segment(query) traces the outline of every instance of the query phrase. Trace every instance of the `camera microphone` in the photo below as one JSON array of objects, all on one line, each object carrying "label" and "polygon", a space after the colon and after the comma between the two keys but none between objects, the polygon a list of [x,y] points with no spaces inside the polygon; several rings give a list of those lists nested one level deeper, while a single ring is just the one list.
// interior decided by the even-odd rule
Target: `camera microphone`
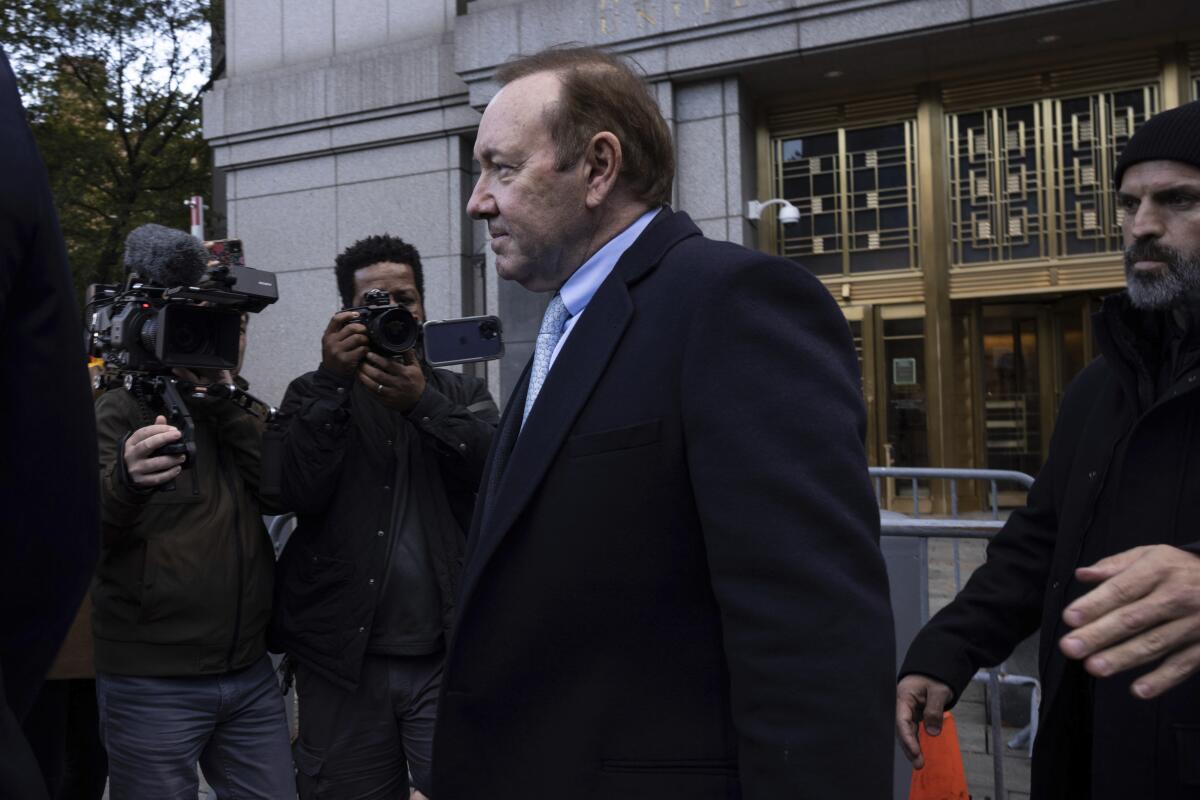
[{"label": "camera microphone", "polygon": [[195,285],[201,280],[207,267],[209,255],[203,244],[188,233],[156,224],[150,223],[135,228],[128,236],[125,243],[124,264],[127,273],[135,273],[145,281],[167,288],[188,285]]}]

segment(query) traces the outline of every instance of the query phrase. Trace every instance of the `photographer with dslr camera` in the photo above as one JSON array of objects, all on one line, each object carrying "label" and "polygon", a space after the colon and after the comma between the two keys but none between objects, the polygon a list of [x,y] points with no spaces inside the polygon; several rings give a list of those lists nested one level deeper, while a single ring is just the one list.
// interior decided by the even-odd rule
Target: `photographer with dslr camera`
[{"label": "photographer with dslr camera", "polygon": [[298,513],[298,525],[280,559],[271,647],[286,650],[295,670],[301,709],[300,735],[294,751],[301,798],[407,797],[408,788],[428,795],[431,748],[442,662],[475,494],[499,413],[482,380],[426,365],[418,338],[424,320],[422,263],[415,247],[386,234],[357,241],[336,259],[337,284],[346,310],[334,314],[323,335],[321,366],[291,382],[281,410],[286,421],[281,449],[283,506]]},{"label": "photographer with dslr camera", "polygon": [[[263,423],[229,399],[239,348],[235,311],[208,307],[210,303],[172,297],[158,287],[194,287],[205,271],[209,254],[192,236],[151,224],[133,230],[126,243],[125,266],[146,283],[131,282],[123,295],[108,286],[113,325],[101,307],[92,326],[94,341],[126,348],[109,353],[109,364],[125,365],[124,385],[111,388],[95,401],[101,468],[103,551],[93,588],[93,624],[101,734],[109,754],[112,799],[197,796],[197,762],[219,797],[282,799],[296,795],[283,702],[264,643],[272,598],[273,550],[262,521],[259,498],[260,452]],[[176,366],[188,357],[163,357],[164,347],[195,353],[216,326],[204,327],[211,318],[225,323],[213,351],[224,369]],[[156,398],[145,387],[168,385],[186,408],[154,410]],[[182,429],[167,422],[172,416],[186,421]]]}]

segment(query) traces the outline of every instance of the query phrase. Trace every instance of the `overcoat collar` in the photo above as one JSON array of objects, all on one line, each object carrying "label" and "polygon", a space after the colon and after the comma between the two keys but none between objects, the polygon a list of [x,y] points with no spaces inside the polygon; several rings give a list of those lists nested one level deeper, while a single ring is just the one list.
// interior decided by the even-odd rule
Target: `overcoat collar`
[{"label": "overcoat collar", "polygon": [[618,261],[611,274],[598,289],[558,355],[522,431],[521,418],[530,369],[528,364],[508,403],[498,429],[490,463],[478,502],[481,507],[474,520],[471,547],[463,578],[460,611],[465,609],[472,589],[490,557],[537,492],[571,428],[607,366],[635,310],[628,288],[654,270],[668,251],[680,241],[701,233],[688,216],[665,207]]}]

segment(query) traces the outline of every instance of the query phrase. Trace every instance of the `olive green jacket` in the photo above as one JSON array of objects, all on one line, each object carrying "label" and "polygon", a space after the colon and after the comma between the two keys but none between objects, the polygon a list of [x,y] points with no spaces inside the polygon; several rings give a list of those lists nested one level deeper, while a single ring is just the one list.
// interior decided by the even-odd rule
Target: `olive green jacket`
[{"label": "olive green jacket", "polygon": [[120,389],[107,392],[95,402],[101,476],[103,549],[92,589],[96,671],[139,676],[180,676],[221,673],[249,666],[265,653],[265,631],[270,617],[274,554],[262,520],[258,495],[262,423],[225,400],[186,400],[195,424],[196,458],[176,479],[174,491],[140,492],[127,485],[116,457],[128,433],[154,421],[130,392]]}]

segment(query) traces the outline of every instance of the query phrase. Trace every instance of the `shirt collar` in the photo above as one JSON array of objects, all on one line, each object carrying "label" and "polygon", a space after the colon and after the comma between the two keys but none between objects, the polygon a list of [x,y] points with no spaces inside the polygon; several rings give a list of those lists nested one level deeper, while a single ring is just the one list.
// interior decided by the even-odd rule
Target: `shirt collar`
[{"label": "shirt collar", "polygon": [[599,287],[609,275],[623,254],[641,234],[659,211],[660,207],[655,207],[646,212],[620,233],[604,245],[590,258],[565,282],[560,291],[565,307],[573,318],[584,310]]}]

